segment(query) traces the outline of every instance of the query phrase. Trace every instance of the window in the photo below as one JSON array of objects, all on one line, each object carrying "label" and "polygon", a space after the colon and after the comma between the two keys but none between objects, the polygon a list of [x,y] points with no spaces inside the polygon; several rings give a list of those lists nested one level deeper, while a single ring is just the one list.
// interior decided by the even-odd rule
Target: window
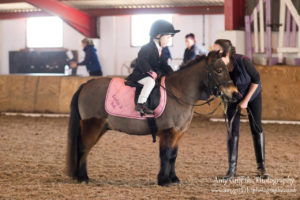
[{"label": "window", "polygon": [[27,47],[32,48],[48,48],[59,47],[63,47],[63,25],[62,20],[58,17],[33,17],[27,19]]},{"label": "window", "polygon": [[[172,15],[170,14],[144,14],[140,15],[133,15],[131,18],[131,45],[135,47],[139,47],[149,42],[150,37],[149,34],[150,28],[153,22],[157,20],[162,19],[172,23]],[[172,45],[172,39],[170,39],[168,46]]]}]

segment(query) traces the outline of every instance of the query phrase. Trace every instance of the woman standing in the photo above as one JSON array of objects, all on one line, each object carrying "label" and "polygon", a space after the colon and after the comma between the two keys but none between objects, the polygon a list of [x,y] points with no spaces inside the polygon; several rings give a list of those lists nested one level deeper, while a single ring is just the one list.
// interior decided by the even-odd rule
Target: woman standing
[{"label": "woman standing", "polygon": [[[241,95],[241,99],[236,103],[229,103],[227,113],[228,121],[230,121],[237,109],[247,109],[253,140],[257,164],[258,176],[264,179],[270,178],[266,170],[265,165],[265,138],[261,123],[262,103],[261,86],[260,75],[249,59],[245,56],[236,54],[235,49],[230,40],[219,39],[215,41],[213,48],[215,50],[219,50],[223,57],[222,59],[228,67],[230,74],[230,76],[234,83],[237,87]],[[238,154],[239,131],[240,117],[239,113],[236,114],[232,124],[232,132],[227,141],[228,153],[229,168],[225,177],[224,178],[228,180],[235,177],[236,173]]]},{"label": "woman standing", "polygon": [[101,65],[98,58],[96,51],[97,51],[94,46],[93,41],[88,39],[89,38],[85,38],[81,41],[82,43],[83,50],[85,53],[85,57],[83,61],[79,63],[73,62],[70,63],[71,68],[75,68],[79,65],[86,65],[88,71],[90,76],[102,76],[102,72]]}]

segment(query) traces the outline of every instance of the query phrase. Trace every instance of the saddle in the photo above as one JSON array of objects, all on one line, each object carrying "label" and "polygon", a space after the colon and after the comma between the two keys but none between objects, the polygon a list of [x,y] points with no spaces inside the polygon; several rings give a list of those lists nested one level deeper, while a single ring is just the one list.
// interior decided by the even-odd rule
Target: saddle
[{"label": "saddle", "polygon": [[147,120],[153,139],[153,142],[156,142],[156,138],[157,128],[155,119],[161,116],[164,110],[166,105],[167,95],[165,88],[165,77],[162,77],[157,83],[150,95],[147,102],[147,107],[154,110],[154,115],[149,115],[141,116],[139,112],[135,110],[138,98],[143,86],[141,84],[134,82],[130,82],[120,78],[114,78],[110,81],[108,89],[106,94],[105,105],[105,109],[108,114],[119,117],[135,119],[143,120]]},{"label": "saddle", "polygon": [[[108,89],[106,94],[105,107],[106,112],[111,115],[120,117],[136,119],[145,120],[148,118],[158,118],[163,112],[165,108],[166,102],[167,97],[165,88],[165,77],[162,77],[160,82],[158,82],[152,91],[148,99],[147,103],[147,107],[154,110],[154,115],[149,115],[141,116],[139,112],[135,110],[137,100],[141,91],[143,86],[139,83],[126,81],[120,78],[114,78],[110,81]],[[163,87],[159,86],[162,85]]]},{"label": "saddle", "polygon": [[[154,110],[159,105],[161,96],[160,89],[161,79],[157,79],[156,81],[156,85],[155,86],[151,92],[147,100],[146,105],[149,109]],[[134,100],[136,106],[140,94],[143,87],[143,85],[136,82],[126,80],[124,84],[130,87],[134,87],[135,89],[135,95]]]}]

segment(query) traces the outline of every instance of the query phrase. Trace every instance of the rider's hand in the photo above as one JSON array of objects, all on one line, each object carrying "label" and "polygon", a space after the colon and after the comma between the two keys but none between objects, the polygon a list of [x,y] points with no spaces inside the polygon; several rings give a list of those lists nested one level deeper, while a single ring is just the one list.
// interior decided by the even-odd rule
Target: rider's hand
[{"label": "rider's hand", "polygon": [[238,107],[242,109],[246,109],[248,106],[248,100],[244,99],[238,104]]}]

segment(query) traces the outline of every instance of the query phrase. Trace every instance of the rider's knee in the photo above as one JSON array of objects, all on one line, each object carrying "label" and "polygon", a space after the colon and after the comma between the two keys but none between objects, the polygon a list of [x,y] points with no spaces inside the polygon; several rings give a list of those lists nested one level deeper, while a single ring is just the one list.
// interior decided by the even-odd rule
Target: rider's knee
[{"label": "rider's knee", "polygon": [[146,79],[146,83],[149,87],[150,86],[154,87],[155,85],[155,80],[151,77],[147,77]]}]

